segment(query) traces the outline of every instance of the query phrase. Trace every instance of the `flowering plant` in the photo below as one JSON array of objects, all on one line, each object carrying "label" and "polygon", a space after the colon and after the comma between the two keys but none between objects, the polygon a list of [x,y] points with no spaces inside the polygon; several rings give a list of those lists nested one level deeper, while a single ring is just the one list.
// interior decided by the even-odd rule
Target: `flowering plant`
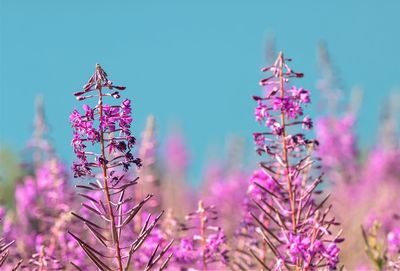
[{"label": "flowering plant", "polygon": [[[255,194],[254,203],[259,209],[251,213],[256,223],[255,231],[261,235],[263,241],[266,246],[254,245],[250,247],[250,252],[262,267],[268,270],[314,270],[318,268],[328,268],[335,269],[339,260],[338,256],[339,250],[337,243],[341,242],[340,231],[335,234],[332,228],[339,225],[333,217],[329,217],[330,207],[323,209],[329,195],[318,202],[314,195],[317,191],[317,187],[322,181],[322,176],[312,177],[312,167],[314,163],[311,152],[319,142],[307,139],[305,134],[297,132],[293,134],[289,132],[297,126],[301,126],[303,130],[310,130],[313,126],[312,119],[308,116],[303,117],[303,106],[311,102],[310,92],[305,89],[289,85],[289,79],[294,78],[301,78],[304,74],[295,72],[285,63],[291,59],[285,59],[283,53],[279,53],[278,57],[273,65],[262,69],[263,72],[271,72],[270,76],[260,81],[260,85],[266,89],[267,94],[263,97],[254,96],[257,106],[255,112],[256,120],[268,128],[268,131],[254,133],[257,154],[261,155],[266,154],[268,159],[260,163],[261,170],[255,172],[252,193]],[[266,252],[267,248],[272,254],[272,260]]]},{"label": "flowering plant", "polygon": [[218,216],[214,206],[209,206],[205,207],[202,201],[198,201],[198,209],[194,212],[189,214],[185,217],[189,224],[183,224],[180,230],[187,232],[185,236],[181,238],[179,245],[175,247],[174,255],[175,261],[178,266],[197,268],[204,271],[209,270],[215,270],[215,268],[225,268],[225,266],[229,261],[225,235],[222,228],[212,225],[211,222],[217,220]]},{"label": "flowering plant", "polygon": [[[91,98],[97,98],[97,104],[92,107],[86,104],[83,105],[83,115],[76,108],[69,117],[74,133],[72,141],[73,148],[78,160],[73,165],[74,177],[96,178],[95,182],[76,186],[86,192],[79,194],[87,201],[81,204],[86,212],[82,215],[72,212],[75,217],[81,220],[91,234],[101,245],[95,247],[74,233],[70,232],[71,236],[76,240],[86,254],[97,267],[102,270],[129,270],[133,255],[145,241],[163,214],[163,211],[151,221],[151,213],[143,222],[137,235],[125,235],[123,230],[128,227],[145,203],[154,196],[149,194],[137,204],[133,202],[134,196],[127,190],[137,183],[138,178],[128,179],[126,173],[132,165],[141,167],[141,160],[131,153],[136,140],[130,130],[132,121],[131,112],[131,101],[127,98],[117,105],[104,104],[104,98],[109,97],[116,99],[120,98],[119,91],[125,90],[125,87],[113,85],[105,71],[97,63],[95,72],[84,86],[83,90],[73,94],[81,101]],[[156,265],[167,251],[170,245],[161,250],[158,255],[159,245],[157,245],[145,267],[146,271]],[[99,151],[89,151],[87,144],[99,145]],[[159,268],[164,269],[170,257]],[[72,264],[79,269],[78,264]]]}]

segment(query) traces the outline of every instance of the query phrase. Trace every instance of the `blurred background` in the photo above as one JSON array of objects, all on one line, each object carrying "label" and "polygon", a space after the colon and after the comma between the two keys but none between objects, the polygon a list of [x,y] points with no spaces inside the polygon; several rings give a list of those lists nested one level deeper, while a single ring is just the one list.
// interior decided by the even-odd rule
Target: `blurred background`
[{"label": "blurred background", "polygon": [[[377,1],[305,1],[289,3],[253,0],[249,2],[239,1],[119,1],[111,4],[107,1],[19,1],[1,0],[0,8],[0,182],[3,187],[2,202],[13,202],[13,184],[25,174],[20,166],[27,159],[27,148],[32,137],[45,135],[57,155],[69,167],[74,158],[70,142],[72,134],[68,118],[73,109],[81,106],[71,94],[80,89],[94,71],[96,63],[100,63],[115,84],[128,87],[123,96],[133,100],[134,132],[140,139],[150,115],[154,117],[157,152],[169,169],[180,162],[185,169],[185,181],[188,186],[198,187],[215,176],[219,164],[239,167],[244,176],[255,169],[258,158],[253,152],[252,132],[259,129],[253,115],[255,104],[250,96],[262,93],[257,81],[262,77],[260,68],[271,63],[280,50],[295,61],[290,65],[295,71],[304,72],[305,77],[298,85],[310,90],[313,101],[307,112],[322,124],[316,129],[326,146],[349,146],[341,152],[339,147],[336,154],[322,148],[321,153],[327,157],[327,177],[338,191],[336,201],[346,228],[357,227],[375,215],[379,215],[396,198],[392,191],[399,191],[398,136],[400,93],[400,38],[398,18],[400,2],[395,0]],[[367,195],[360,200],[352,216],[360,215],[356,224],[345,216],[349,202],[347,182],[358,183],[363,177],[377,174],[373,167],[378,166],[381,179],[387,179],[389,171],[396,184],[379,190],[379,197],[370,193],[377,192],[375,184],[361,192],[357,186],[351,188],[352,193]],[[365,202],[387,197],[386,201],[372,215],[366,213],[370,207]],[[325,125],[330,125],[331,135],[336,131],[349,137],[344,138],[326,138]],[[338,162],[341,158],[351,160],[357,165],[341,168]],[[378,145],[382,149],[398,150],[396,154],[386,156],[376,151]],[[347,246],[360,247],[359,240]],[[361,167],[365,168],[362,174],[354,175]],[[353,156],[342,156],[350,149]],[[325,119],[336,119],[339,124],[330,122]],[[40,124],[45,119],[45,127]]]},{"label": "blurred background", "polygon": [[[400,9],[399,1],[368,1],[358,2],[338,1],[334,3],[309,1],[283,4],[257,0],[246,3],[239,1],[120,1],[111,5],[106,1],[71,1],[65,2],[43,1],[12,1],[2,0],[1,4],[0,49],[0,145],[19,153],[32,132],[35,96],[43,95],[47,120],[56,150],[67,162],[71,162],[72,151],[69,145],[71,134],[67,116],[78,104],[71,94],[84,84],[94,69],[96,63],[100,63],[115,83],[127,86],[126,95],[133,100],[135,121],[134,130],[138,133],[143,129],[147,114],[155,115],[157,123],[157,135],[162,145],[168,133],[177,128],[183,134],[190,153],[191,175],[193,182],[198,183],[206,157],[219,157],[228,137],[241,137],[252,155],[251,133],[256,127],[252,116],[254,103],[250,96],[259,92],[258,81],[262,75],[258,70],[269,62],[268,46],[271,42],[275,51],[282,51],[295,60],[291,67],[306,73],[301,85],[313,91],[313,97],[319,98],[321,92],[315,87],[318,79],[317,50],[321,40],[327,45],[345,99],[350,98],[350,90],[355,86],[363,89],[363,97],[357,112],[358,118],[356,129],[362,148],[368,148],[375,141],[381,107],[391,92],[398,92],[399,85],[400,57],[397,50],[400,46],[397,14]],[[314,116],[319,110],[316,98],[310,113]]]}]

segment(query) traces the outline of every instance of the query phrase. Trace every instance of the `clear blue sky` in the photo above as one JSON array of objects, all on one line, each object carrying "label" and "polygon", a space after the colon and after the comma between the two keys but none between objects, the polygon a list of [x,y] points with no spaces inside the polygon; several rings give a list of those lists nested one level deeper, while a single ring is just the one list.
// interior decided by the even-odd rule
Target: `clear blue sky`
[{"label": "clear blue sky", "polygon": [[305,73],[306,78],[297,84],[314,90],[317,76],[316,61],[316,48],[319,41],[324,40],[347,88],[359,84],[366,90],[358,126],[359,135],[365,145],[372,144],[377,126],[380,104],[392,89],[400,86],[400,25],[398,17],[400,13],[400,0],[373,1],[284,1],[269,1],[263,0],[239,1],[207,0],[155,1],[40,1],[0,0],[0,142],[20,150],[31,134],[34,99],[38,93],[44,96],[48,118],[57,149],[68,162],[72,160],[68,115],[74,107],[80,106],[71,94],[82,86],[94,70],[95,63],[101,63],[114,82],[127,86],[127,96],[133,100],[137,132],[142,130],[147,114],[154,114],[157,120],[159,139],[164,138],[171,123],[179,123],[190,148],[192,160],[197,173],[211,149],[221,150],[228,135],[239,135],[251,142],[251,132],[255,128],[251,95],[258,92],[259,69],[265,62],[265,41],[269,34],[275,35],[277,47],[295,60],[292,67]]}]

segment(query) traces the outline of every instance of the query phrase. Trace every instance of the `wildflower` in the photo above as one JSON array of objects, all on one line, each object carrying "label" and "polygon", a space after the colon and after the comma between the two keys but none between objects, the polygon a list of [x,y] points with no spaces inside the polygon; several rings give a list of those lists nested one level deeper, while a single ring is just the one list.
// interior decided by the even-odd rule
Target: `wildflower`
[{"label": "wildflower", "polygon": [[303,123],[302,128],[306,130],[311,130],[313,128],[313,124],[312,119],[308,116],[307,116],[303,119]]},{"label": "wildflower", "polygon": [[[322,181],[321,176],[313,177],[310,173],[313,162],[309,153],[317,141],[307,139],[303,133],[289,134],[289,128],[301,125],[303,129],[310,130],[313,125],[312,120],[309,116],[299,119],[303,114],[303,106],[311,102],[309,91],[302,88],[290,87],[288,79],[304,77],[302,73],[296,73],[286,64],[286,60],[281,52],[273,65],[261,70],[270,72],[272,75],[260,81],[260,85],[264,86],[269,85],[271,90],[265,97],[257,97],[256,120],[265,120],[265,125],[270,131],[253,134],[258,155],[265,154],[267,159],[260,163],[262,169],[255,172],[252,177],[253,184],[249,186],[249,191],[257,208],[247,207],[251,213],[254,226],[247,225],[250,234],[256,232],[262,236],[263,242],[249,243],[250,252],[261,266],[268,270],[279,270],[284,266],[289,265],[302,270],[314,270],[319,266],[329,266],[332,270],[337,267],[339,250],[336,244],[344,240],[332,235],[328,228],[338,224],[334,218],[327,218],[327,211],[321,211],[327,197],[318,205],[313,196],[316,188]],[[267,253],[272,253],[275,258],[273,267],[266,259]]]},{"label": "wildflower", "polygon": [[[164,248],[158,251],[159,247],[162,245],[152,232],[163,213],[162,211],[151,223],[151,214],[146,218],[145,222],[139,224],[141,229],[136,232],[122,231],[133,219],[143,206],[152,197],[151,193],[133,205],[133,197],[130,197],[131,187],[137,183],[137,179],[129,180],[126,176],[128,170],[133,166],[141,167],[141,160],[133,155],[132,149],[137,141],[130,131],[132,120],[131,100],[125,99],[119,104],[104,104],[104,98],[109,97],[118,100],[121,96],[119,91],[125,90],[125,87],[113,85],[105,71],[97,63],[95,72],[84,86],[82,91],[74,93],[79,101],[97,97],[97,104],[93,107],[84,103],[82,116],[76,109],[70,114],[70,121],[73,131],[72,145],[77,159],[73,164],[72,169],[75,177],[97,177],[96,183],[90,183],[90,186],[83,185],[79,186],[88,193],[80,193],[87,202],[82,204],[86,218],[73,212],[74,216],[83,222],[92,237],[99,241],[105,249],[101,253],[72,232],[69,232],[72,238],[76,240],[86,254],[99,269],[105,269],[128,270],[132,262],[136,266],[141,264],[133,254],[138,250],[137,244],[142,244],[147,237],[150,243],[157,242],[148,256],[147,261],[144,265],[147,270],[160,264],[166,266],[170,258],[169,256],[162,264],[161,259],[167,252],[172,243],[164,244]],[[94,146],[99,146],[99,152],[89,151],[86,142],[90,142]],[[100,229],[109,229],[108,233],[103,233]],[[96,221],[101,221],[102,225],[98,225]],[[72,264],[78,267],[78,262]],[[103,234],[108,234],[107,239]]]},{"label": "wildflower", "polygon": [[202,270],[206,270],[211,266],[215,268],[223,266],[229,261],[225,235],[222,228],[210,225],[210,221],[217,220],[217,214],[214,206],[205,207],[202,201],[199,201],[198,205],[198,209],[194,212],[187,215],[186,220],[191,223],[187,225],[183,225],[182,231],[188,231],[187,235],[180,240],[180,245],[174,248],[175,262],[184,267],[201,268]]},{"label": "wildflower", "polygon": [[400,228],[396,228],[389,232],[387,236],[388,249],[389,253],[395,254],[396,253],[400,253]]}]

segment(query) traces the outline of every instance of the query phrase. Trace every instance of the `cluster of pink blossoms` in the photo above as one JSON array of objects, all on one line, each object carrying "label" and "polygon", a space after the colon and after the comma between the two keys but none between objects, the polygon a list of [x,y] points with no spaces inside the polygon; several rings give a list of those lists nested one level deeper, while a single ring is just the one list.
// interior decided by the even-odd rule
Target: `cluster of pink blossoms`
[{"label": "cluster of pink blossoms", "polygon": [[[167,257],[164,262],[160,259],[166,254],[172,243],[167,243],[163,238],[159,238],[153,231],[163,212],[152,219],[152,214],[141,211],[142,207],[154,196],[150,194],[140,199],[133,188],[138,179],[126,174],[131,165],[141,166],[141,160],[133,155],[131,150],[136,140],[130,130],[132,121],[131,112],[131,101],[127,98],[118,105],[105,104],[103,98],[110,97],[116,99],[120,98],[119,91],[125,90],[125,87],[114,86],[101,66],[97,64],[95,72],[83,87],[83,91],[73,93],[79,101],[93,98],[97,98],[97,104],[93,107],[83,104],[83,115],[74,109],[70,117],[70,122],[73,129],[73,135],[72,144],[78,161],[74,162],[72,168],[75,177],[90,177],[96,180],[86,185],[77,185],[82,191],[81,195],[85,201],[82,205],[81,214],[71,213],[86,226],[89,236],[96,239],[102,249],[93,244],[93,239],[88,239],[86,235],[80,237],[73,232],[69,232],[96,267],[102,270],[128,270],[133,265],[147,270],[153,267],[165,268],[171,256]],[[151,249],[147,253],[141,254],[140,247]],[[133,226],[132,222],[135,217],[139,219]],[[151,243],[142,246],[146,239]],[[78,263],[72,263],[76,268],[80,268]],[[145,256],[145,260],[137,257],[139,255]],[[87,145],[89,142],[93,145],[90,149]]]},{"label": "cluster of pink blossoms", "polygon": [[[254,172],[252,179],[254,183],[250,185],[249,194],[253,199],[248,208],[256,222],[247,224],[248,233],[257,233],[261,236],[262,242],[250,244],[250,251],[261,266],[268,270],[277,270],[294,268],[298,270],[313,270],[326,267],[335,269],[338,263],[339,248],[336,244],[344,240],[332,231],[332,227],[340,224],[328,216],[331,206],[323,210],[327,197],[320,202],[315,199],[316,189],[322,180],[321,176],[313,177],[315,170],[312,166],[314,162],[310,153],[316,146],[318,142],[314,140],[308,140],[303,133],[289,134],[295,127],[300,125],[304,130],[310,130],[313,126],[313,122],[309,116],[300,119],[303,115],[303,106],[311,102],[309,91],[289,85],[289,78],[301,78],[304,74],[295,72],[286,64],[286,60],[281,52],[276,61],[272,66],[262,69],[273,74],[269,77],[260,81],[260,85],[266,88],[267,94],[263,97],[253,96],[257,103],[255,114],[255,119],[270,130],[253,134],[257,153],[261,155],[266,154],[266,160],[260,163],[261,169]],[[273,255],[272,260],[268,254]]]},{"label": "cluster of pink blossoms", "polygon": [[[131,150],[136,141],[130,130],[132,121],[131,112],[131,101],[127,98],[118,105],[106,105],[98,104],[92,108],[86,104],[83,105],[84,114],[82,116],[79,111],[75,109],[70,116],[70,122],[74,131],[72,143],[78,161],[73,164],[74,177],[93,176],[92,168],[100,168],[103,164],[107,164],[107,167],[112,168],[122,166],[126,172],[132,164],[141,165],[140,159],[134,157]],[[82,100],[95,97],[95,94],[87,95],[87,93],[103,88],[122,90],[126,87],[114,86],[111,81],[107,79],[107,75],[104,71],[100,70],[90,78],[88,83],[83,87],[84,91],[74,93],[78,100]],[[113,154],[116,150],[120,153],[109,161],[102,154],[98,154],[94,152],[87,151],[87,145],[89,142],[93,145],[100,142],[103,139],[106,143],[106,148],[109,154]],[[120,98],[119,91],[115,91],[111,93],[100,94],[103,96],[110,96],[116,99]],[[93,156],[95,159],[88,159],[88,156]]]}]

